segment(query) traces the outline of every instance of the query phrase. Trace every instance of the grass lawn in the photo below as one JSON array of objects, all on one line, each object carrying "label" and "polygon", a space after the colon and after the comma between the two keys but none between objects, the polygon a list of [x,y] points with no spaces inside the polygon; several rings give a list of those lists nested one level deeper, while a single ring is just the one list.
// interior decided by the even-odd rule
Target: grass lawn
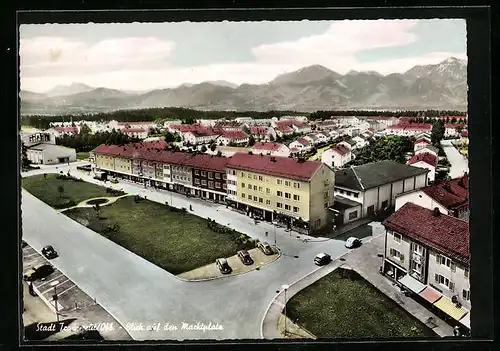
[{"label": "grass lawn", "polygon": [[77,159],[80,160],[85,160],[89,158],[89,152],[78,152],[76,155]]},{"label": "grass lawn", "polygon": [[287,314],[292,321],[299,324],[319,338],[387,338],[437,336],[432,330],[411,315],[355,272],[339,268],[295,295],[287,304]]},{"label": "grass lawn", "polygon": [[[86,182],[77,182],[73,180],[68,180],[56,179],[57,174],[47,173],[45,180],[43,174],[22,178],[22,187],[33,195],[54,208],[59,208],[70,207],[64,205],[71,201],[72,201],[76,204],[87,199],[104,196],[102,197],[111,196],[106,192],[106,188]],[[58,187],[62,185],[64,188],[62,195],[58,192]]]},{"label": "grass lawn", "polygon": [[[236,238],[242,233],[216,233],[207,227],[207,220],[189,213],[171,212],[167,206],[147,200],[135,203],[133,197],[125,197],[110,205],[102,206],[100,212],[101,219],[97,219],[96,211],[91,208],[76,208],[63,212],[68,216],[109,239],[173,274],[179,274],[214,262],[216,258],[233,256],[238,250],[250,247],[237,242]],[[114,232],[105,228],[115,224],[120,227]]]}]

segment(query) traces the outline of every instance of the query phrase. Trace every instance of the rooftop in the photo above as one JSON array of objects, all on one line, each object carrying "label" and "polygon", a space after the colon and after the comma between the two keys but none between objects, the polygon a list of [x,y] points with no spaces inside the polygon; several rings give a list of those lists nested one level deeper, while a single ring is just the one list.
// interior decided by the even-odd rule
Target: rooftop
[{"label": "rooftop", "polygon": [[335,184],[342,187],[363,191],[383,185],[429,172],[429,169],[414,167],[388,160],[385,160],[357,166],[353,166],[335,172]]},{"label": "rooftop", "polygon": [[467,174],[462,177],[451,179],[446,181],[423,188],[421,190],[430,197],[448,209],[455,209],[468,204],[469,191],[468,186],[468,182],[469,178]]},{"label": "rooftop", "polygon": [[415,140],[415,144],[419,143],[423,143],[430,144],[430,141],[427,139],[422,137],[420,138],[419,138]]},{"label": "rooftop", "polygon": [[436,167],[438,160],[437,156],[431,153],[425,152],[423,153],[419,153],[413,156],[408,162],[409,165],[419,162],[424,162],[434,167]]},{"label": "rooftop", "polygon": [[459,261],[467,266],[469,265],[469,231],[468,222],[462,220],[445,214],[440,214],[436,216],[433,211],[415,204],[408,202],[381,223],[387,228],[416,240],[448,256],[452,259]]},{"label": "rooftop", "polygon": [[256,150],[260,150],[277,151],[284,145],[279,143],[265,142],[256,142],[253,146],[252,148]]},{"label": "rooftop", "polygon": [[285,157],[262,155],[253,155],[242,153],[237,153],[230,158],[228,167],[281,177],[306,181],[310,180],[323,164],[319,161],[301,161],[293,158]]},{"label": "rooftop", "polygon": [[349,149],[341,145],[336,145],[332,147],[331,146],[331,150],[336,153],[341,155],[342,156],[347,154],[351,151]]}]

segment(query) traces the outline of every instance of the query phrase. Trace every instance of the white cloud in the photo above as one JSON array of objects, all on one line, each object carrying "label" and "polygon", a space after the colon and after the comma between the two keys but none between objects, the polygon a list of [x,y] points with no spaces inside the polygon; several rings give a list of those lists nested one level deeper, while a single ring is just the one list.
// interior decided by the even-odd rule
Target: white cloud
[{"label": "white cloud", "polygon": [[167,60],[176,44],[153,37],[143,38],[105,39],[93,45],[69,39],[40,37],[21,40],[21,89],[43,92],[59,84],[67,85],[73,82],[79,82],[98,87],[101,86],[118,89],[143,90],[177,86],[183,83],[197,83],[209,80],[225,80],[240,84],[244,83],[257,84],[268,82],[278,75],[295,70],[308,65],[320,64],[342,74],[352,69],[360,71],[374,70],[384,74],[404,71],[416,65],[436,63],[450,56],[465,58],[465,54],[443,52],[427,54],[415,57],[366,63],[361,63],[356,60],[355,53],[363,50],[412,44],[418,38],[409,31],[418,21],[414,20],[347,21],[334,22],[324,34],[307,37],[293,41],[271,44],[261,45],[251,50],[257,60],[253,62],[218,64],[190,67],[174,67],[169,65]]}]

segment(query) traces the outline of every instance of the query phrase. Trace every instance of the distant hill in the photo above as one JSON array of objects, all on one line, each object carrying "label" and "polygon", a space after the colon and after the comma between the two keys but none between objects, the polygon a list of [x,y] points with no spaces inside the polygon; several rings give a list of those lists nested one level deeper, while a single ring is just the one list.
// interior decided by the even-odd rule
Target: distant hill
[{"label": "distant hill", "polygon": [[83,84],[75,83],[65,87],[59,86],[44,94],[21,91],[21,114],[52,113],[57,114],[75,111],[88,112],[103,112],[115,110],[173,106],[205,110],[265,111],[274,110],[294,110],[299,111],[369,109],[394,110],[398,109],[413,110],[435,109],[446,110],[467,110],[467,62],[452,57],[436,64],[413,67],[402,74],[396,73],[385,75],[373,71],[365,72],[350,71],[345,76],[320,65],[314,65],[280,75],[266,84],[246,84],[238,85],[224,81],[210,81],[197,84],[183,84],[175,88],[154,90],[146,92],[130,92],[104,88],[93,88]]}]

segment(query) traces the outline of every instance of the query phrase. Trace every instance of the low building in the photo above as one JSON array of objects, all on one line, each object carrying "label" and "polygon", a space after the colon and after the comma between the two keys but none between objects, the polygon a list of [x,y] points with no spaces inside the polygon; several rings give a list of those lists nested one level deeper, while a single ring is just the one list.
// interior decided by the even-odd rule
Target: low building
[{"label": "low building", "polygon": [[[358,203],[362,204],[361,211],[357,213],[355,219],[370,217],[381,211],[387,211],[394,207],[396,196],[402,193],[421,188],[427,185],[427,174],[429,170],[410,166],[387,160],[342,169],[335,172],[335,187],[334,192],[335,196],[342,196]],[[344,223],[337,223],[338,226]]]},{"label": "low building", "polygon": [[193,145],[207,144],[212,142],[216,140],[218,136],[212,129],[206,128],[197,128],[196,130],[192,130],[184,133],[183,136],[184,141],[189,143]]},{"label": "low building", "polygon": [[343,146],[343,147],[347,148],[352,151],[357,149],[357,144],[353,139],[349,139],[338,143],[337,145]]},{"label": "low building", "polygon": [[76,161],[76,150],[74,149],[48,143],[39,143],[28,147],[26,153],[29,161],[34,164],[42,164],[47,165],[72,162]]},{"label": "low building", "polygon": [[420,153],[414,155],[407,163],[410,166],[423,168],[429,170],[428,176],[427,181],[428,179],[428,184],[435,181],[435,174],[438,161],[438,157],[432,153],[424,152]]},{"label": "low building", "polygon": [[449,123],[451,124],[445,124],[445,132],[444,136],[447,137],[457,137],[457,139],[460,135],[459,131],[463,129],[465,129],[466,126],[462,124],[453,124]]},{"label": "low building", "polygon": [[286,145],[278,143],[264,142],[256,142],[251,149],[252,153],[258,155],[256,154],[261,154],[275,156],[288,157],[290,154],[290,149]]},{"label": "low building", "polygon": [[338,125],[338,122],[336,120],[332,119],[326,119],[328,120],[321,121],[317,121],[314,123],[316,127],[316,130],[321,131],[328,130],[334,128]]},{"label": "low building", "polygon": [[56,143],[56,139],[55,135],[50,133],[44,132],[29,132],[21,131],[20,134],[22,143],[27,147],[40,143],[51,144],[55,145]]},{"label": "low building", "polygon": [[65,127],[56,127],[48,129],[45,132],[52,134],[56,137],[61,137],[65,135],[74,135],[79,133],[80,128],[77,126],[69,126]]},{"label": "low building", "polygon": [[276,139],[276,133],[274,129],[270,127],[266,126],[251,126],[250,129],[250,135],[252,135],[253,136],[255,140],[267,140]]},{"label": "low building", "polygon": [[279,137],[288,136],[292,135],[294,132],[293,128],[287,125],[279,125],[275,127],[275,131],[276,133]]},{"label": "low building", "polygon": [[214,129],[218,129],[228,131],[242,131],[244,127],[244,123],[239,122],[235,121],[219,121],[221,122],[216,122],[213,126]]},{"label": "low building", "polygon": [[471,310],[470,289],[469,227],[467,222],[442,213],[437,207],[433,210],[408,202],[382,223],[386,229],[386,235],[383,266],[382,271],[388,277],[420,297],[419,300],[439,315],[443,313],[457,322],[470,329],[470,320],[467,316]]},{"label": "low building", "polygon": [[300,152],[305,153],[311,150],[313,146],[311,142],[308,140],[304,138],[301,138],[297,140],[291,143],[290,143],[289,147],[290,149],[294,148],[299,150]]},{"label": "low building", "polygon": [[414,154],[417,155],[423,153],[430,153],[437,157],[438,155],[439,150],[435,147],[431,145],[427,145],[425,146],[417,150],[416,150]]},{"label": "low building", "polygon": [[227,145],[231,144],[240,145],[247,145],[249,141],[249,136],[243,131],[238,129],[236,130],[232,129],[230,130],[214,130],[215,133],[219,135],[216,140],[219,145]]},{"label": "low building", "polygon": [[352,142],[353,140],[356,144],[356,147],[354,148],[359,149],[364,148],[364,147],[369,145],[369,142],[363,138],[359,136],[356,136],[352,138]]},{"label": "low building", "polygon": [[324,150],[321,156],[321,161],[336,170],[342,168],[344,165],[352,160],[352,155],[351,150],[342,145],[335,145],[328,149]]},{"label": "low building", "polygon": [[417,138],[414,144],[414,151],[417,151],[431,144],[431,141],[425,138]]},{"label": "low building", "polygon": [[142,128],[125,128],[120,130],[122,133],[127,135],[131,137],[140,138],[138,139],[143,139],[147,138],[148,134],[148,130],[146,130]]},{"label": "low building", "polygon": [[431,185],[423,188],[401,194],[396,197],[395,209],[397,210],[408,202],[410,202],[429,209],[439,208],[441,212],[460,219],[468,221],[469,215],[469,196],[468,175],[464,173],[464,176],[444,181],[438,184]]}]

